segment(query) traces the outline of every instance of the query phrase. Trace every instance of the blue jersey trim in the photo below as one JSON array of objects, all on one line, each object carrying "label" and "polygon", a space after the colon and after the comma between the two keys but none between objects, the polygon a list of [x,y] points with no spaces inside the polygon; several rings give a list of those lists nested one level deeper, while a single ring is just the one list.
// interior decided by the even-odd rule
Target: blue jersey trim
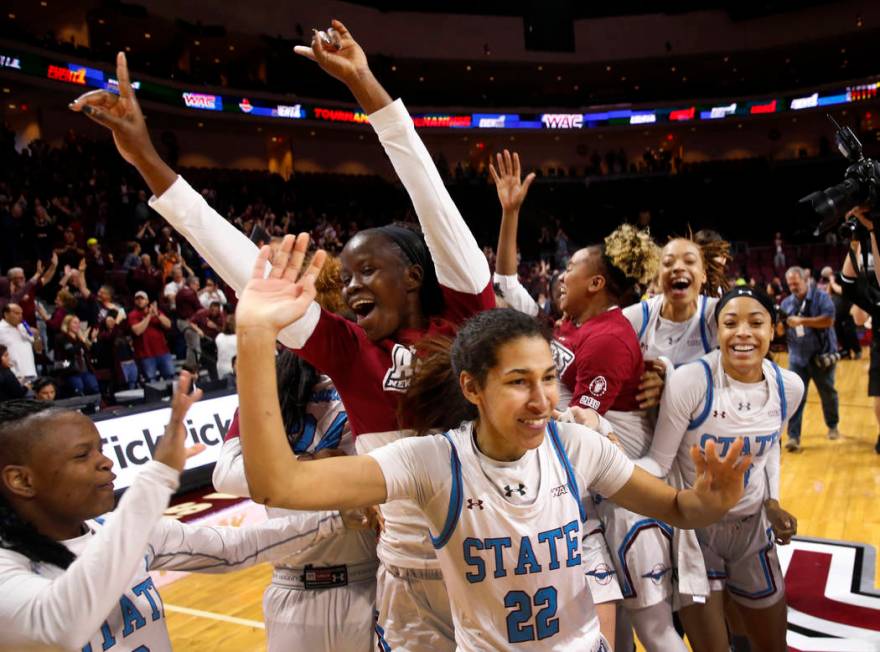
[{"label": "blue jersey trim", "polygon": [[449,441],[451,449],[450,458],[452,481],[450,495],[450,501],[446,519],[443,529],[438,537],[431,536],[432,544],[436,550],[446,545],[454,532],[461,514],[463,502],[461,463],[455,446],[448,432],[443,435]]},{"label": "blue jersey trim", "polygon": [[696,418],[689,423],[688,430],[692,430],[700,426],[708,417],[711,411],[711,407],[714,399],[714,385],[711,371],[707,362],[700,358],[697,362],[701,364],[705,373],[707,384],[707,389],[705,402],[703,410]]},{"label": "blue jersey trim", "polygon": [[581,496],[571,464],[559,438],[557,426],[555,420],[550,420],[548,424],[548,431],[550,435],[551,442],[555,449],[557,456],[565,471],[567,476],[569,489],[578,506],[581,522],[586,522],[587,518],[586,510],[581,499]]},{"label": "blue jersey trim", "polygon": [[645,300],[641,302],[642,312],[642,316],[643,320],[638,334],[638,338],[641,342],[647,328],[650,315],[648,304]]},{"label": "blue jersey trim", "polygon": [[778,389],[781,405],[781,422],[784,424],[787,418],[787,404],[783,379],[781,370],[775,362],[772,365],[776,374],[777,389]]},{"label": "blue jersey trim", "polygon": [[701,298],[702,303],[700,313],[700,320],[699,324],[701,337],[704,350],[705,353],[709,353],[711,350],[708,337],[706,317],[706,309],[708,305],[708,299],[704,294]]}]

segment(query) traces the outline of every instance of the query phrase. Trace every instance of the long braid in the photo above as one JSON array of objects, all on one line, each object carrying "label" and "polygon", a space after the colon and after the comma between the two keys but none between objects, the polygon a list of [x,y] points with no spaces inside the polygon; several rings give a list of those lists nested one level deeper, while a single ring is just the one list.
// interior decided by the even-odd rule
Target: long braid
[{"label": "long braid", "polygon": [[[20,553],[35,562],[44,562],[66,569],[75,559],[74,554],[62,544],[40,533],[17,513],[1,491],[0,493],[0,547]],[[28,447],[28,439],[36,436],[28,423],[34,415],[44,413],[51,409],[51,404],[46,402],[22,399],[0,403],[0,446],[5,453],[14,455]]]}]

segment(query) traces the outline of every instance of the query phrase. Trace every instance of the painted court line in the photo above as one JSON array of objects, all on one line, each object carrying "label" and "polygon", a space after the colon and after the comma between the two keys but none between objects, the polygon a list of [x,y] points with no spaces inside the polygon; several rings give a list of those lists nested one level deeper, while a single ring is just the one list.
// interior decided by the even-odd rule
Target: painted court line
[{"label": "painted court line", "polygon": [[173,605],[165,603],[164,607],[167,611],[205,618],[235,624],[261,629],[265,629],[265,623],[253,620],[240,618],[223,614],[185,607]]}]

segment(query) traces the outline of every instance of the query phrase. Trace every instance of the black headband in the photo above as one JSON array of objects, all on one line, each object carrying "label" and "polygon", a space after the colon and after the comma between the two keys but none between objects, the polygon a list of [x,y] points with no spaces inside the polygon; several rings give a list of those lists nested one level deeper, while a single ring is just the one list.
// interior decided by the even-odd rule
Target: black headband
[{"label": "black headband", "polygon": [[736,298],[745,297],[751,298],[761,304],[768,312],[772,320],[775,322],[777,318],[777,309],[775,304],[771,298],[763,291],[754,289],[747,287],[738,286],[733,288],[725,293],[720,299],[715,309],[714,316],[717,324],[722,310],[725,305]]}]

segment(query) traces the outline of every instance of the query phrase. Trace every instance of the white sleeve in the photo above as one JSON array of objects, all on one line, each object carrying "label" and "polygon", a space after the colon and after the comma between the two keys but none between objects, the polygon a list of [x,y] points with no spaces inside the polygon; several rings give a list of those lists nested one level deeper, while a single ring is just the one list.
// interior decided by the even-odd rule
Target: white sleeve
[{"label": "white sleeve", "polygon": [[32,570],[30,563],[23,565],[4,555],[0,559],[0,627],[4,640],[35,641],[68,649],[78,649],[89,641],[125,592],[143,560],[154,525],[160,520],[171,495],[178,485],[180,473],[156,461],[149,461],[141,470],[122,498],[107,524],[96,533],[80,556],[59,577],[52,579],[40,576]]},{"label": "white sleeve", "polygon": [[495,272],[493,281],[498,285],[501,296],[511,308],[533,317],[537,316],[539,312],[539,306],[520,282],[517,275],[502,275]]},{"label": "white sleeve", "polygon": [[462,293],[480,294],[490,281],[490,272],[487,260],[448,192],[430,155],[416,132],[412,121],[402,101],[399,99],[368,116],[370,121],[397,174],[408,193],[418,218],[433,259],[439,284]]},{"label": "white sleeve", "polygon": [[587,427],[574,423],[557,423],[560,438],[575,472],[585,483],[578,487],[584,497],[587,491],[604,496],[609,496],[615,493],[629,481],[635,466],[618,447],[605,437]]},{"label": "white sleeve", "polygon": [[692,416],[703,405],[707,392],[707,382],[703,364],[691,363],[678,368],[667,378],[660,404],[659,416],[648,456],[636,461],[638,465],[651,474],[661,478],[667,475],[677,455],[683,438],[688,429]]},{"label": "white sleeve", "polygon": [[637,335],[640,332],[644,321],[644,312],[642,306],[642,302],[638,302],[622,309],[622,313],[630,323]]},{"label": "white sleeve", "polygon": [[[183,236],[234,291],[240,293],[250,278],[258,252],[257,246],[232,224],[216,212],[181,176],[159,197],[152,196],[148,204],[161,215]],[[320,312],[314,301],[303,317],[280,332],[277,339],[290,348],[301,348],[316,326]]]},{"label": "white sleeve", "polygon": [[422,507],[426,506],[448,481],[451,475],[449,459],[451,451],[448,441],[441,435],[427,435],[419,437],[407,437],[385,445],[368,453],[377,461],[385,477],[388,501],[406,498],[412,499]]},{"label": "white sleeve", "polygon": [[271,519],[257,525],[242,527],[213,527],[188,525],[169,518],[161,519],[154,529],[148,550],[150,570],[182,570],[207,573],[219,573],[228,572],[263,562],[278,560],[300,553],[319,544],[344,529],[343,521],[337,512],[304,512],[300,514]]},{"label": "white sleeve", "polygon": [[250,497],[249,487],[246,478],[240,440],[240,437],[233,437],[223,443],[221,450],[212,475],[212,483],[215,489],[219,492],[241,497]]}]

